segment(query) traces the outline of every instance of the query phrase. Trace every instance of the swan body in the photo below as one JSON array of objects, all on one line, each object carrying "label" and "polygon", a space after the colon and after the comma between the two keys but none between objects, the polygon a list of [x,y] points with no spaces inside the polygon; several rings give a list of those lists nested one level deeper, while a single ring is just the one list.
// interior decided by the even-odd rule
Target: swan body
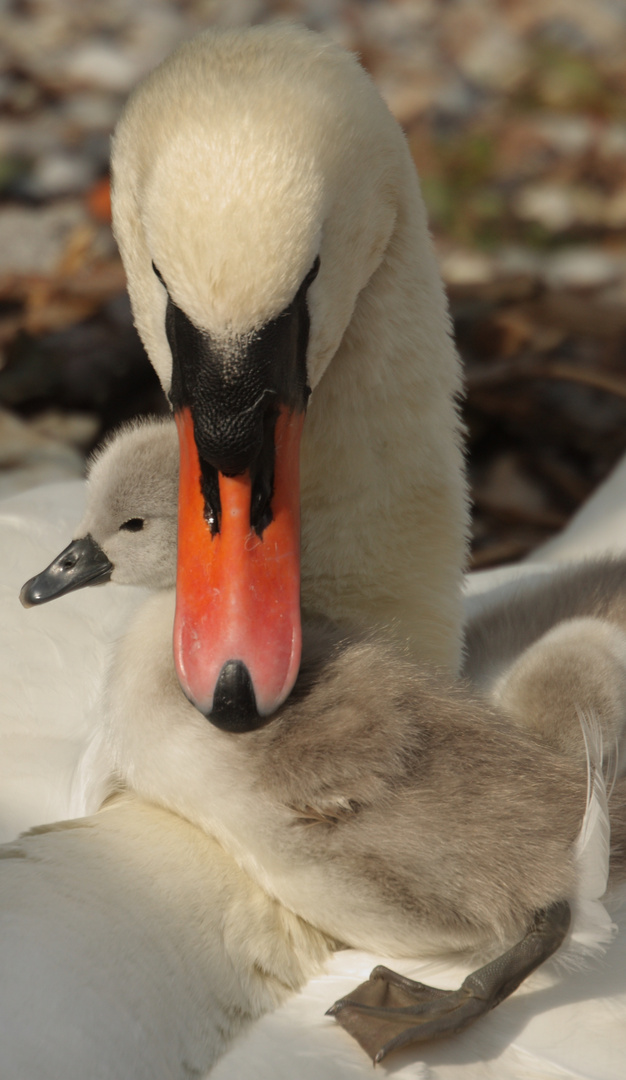
[{"label": "swan body", "polygon": [[[573,747],[583,741],[578,727],[563,735],[564,762],[531,739],[524,739],[467,693],[452,704],[449,687],[442,686],[379,642],[347,638],[329,624],[304,623],[309,639],[300,676],[291,700],[265,730],[235,737],[216,731],[180,693],[169,651],[173,596],[165,594],[149,603],[119,648],[104,709],[104,735],[92,748],[90,768],[100,770],[112,761],[115,776],[153,800],[175,809],[213,835],[270,894],[333,936],[352,945],[374,947],[391,955],[465,948],[486,949],[522,934],[536,910],[574,892],[574,836],[579,832],[585,800],[587,758],[572,782]],[[159,566],[154,584],[170,584],[174,548],[163,531],[150,529],[151,518],[160,521],[167,490],[153,466],[163,445],[163,423],[127,429],[101,453],[90,476],[90,495],[85,518],[97,536],[114,536],[118,544],[114,570],[124,580],[143,579],[145,565]],[[626,654],[614,657],[618,687],[626,683]],[[593,713],[605,720],[607,692],[596,701],[590,689]],[[606,594],[596,581],[578,588],[582,597]],[[575,574],[558,586],[565,597],[576,592]],[[503,786],[508,791],[506,824],[500,805]],[[462,760],[466,783],[453,783]],[[506,867],[506,889],[500,872],[490,879],[493,867]],[[135,532],[122,528],[129,520],[143,525]],[[138,518],[139,508],[148,506],[152,517]],[[176,479],[170,453],[165,470]],[[152,550],[166,546],[160,563]],[[618,587],[620,567],[609,584]]]},{"label": "swan body", "polygon": [[586,769],[574,777],[570,763],[521,733],[468,694],[453,698],[448,687],[401,659],[379,642],[348,642],[342,650],[336,631],[307,628],[314,641],[305,643],[302,673],[292,696],[266,728],[239,737],[215,730],[184,697],[175,677],[170,654],[173,596],[169,593],[151,599],[130,627],[112,670],[104,718],[105,742],[115,774],[144,797],[176,811],[217,837],[243,867],[284,904],[342,942],[391,955],[482,948],[511,941],[536,909],[573,892],[571,850],[582,823],[586,794]]},{"label": "swan body", "polygon": [[[492,653],[480,617],[468,636],[470,667],[482,641],[488,661],[502,653],[509,669],[525,665],[512,681],[520,724],[547,741],[569,695],[572,701],[556,746],[570,759],[560,779],[546,747],[520,737],[481,702],[435,681],[382,643],[344,636],[329,624],[306,623],[304,667],[291,699],[268,728],[243,738],[217,732],[180,693],[170,658],[172,594],[151,601],[119,648],[103,710],[103,729],[82,766],[83,781],[96,808],[106,795],[106,769],[150,799],[175,809],[213,835],[269,893],[343,942],[392,954],[490,947],[522,932],[536,910],[573,891],[573,840],[582,819],[589,752],[576,710],[581,702],[614,739],[621,727],[626,686],[626,650],[614,651],[610,637],[597,641],[596,657],[585,651],[585,619],[574,624],[580,641],[563,643],[570,665],[558,678],[550,651],[546,684],[556,704],[538,716],[528,695],[538,696],[535,654],[546,648],[541,641],[516,658],[533,618],[521,619],[506,648],[506,633],[499,632]],[[114,560],[112,574],[124,581],[145,581],[146,567],[152,567],[152,585],[170,586],[175,562],[169,486],[176,483],[176,444],[163,437],[172,422],[130,426],[107,444],[90,470],[88,505],[82,524]],[[545,624],[558,618],[559,597],[574,610],[595,596],[617,596],[625,572],[617,565],[607,580],[604,566],[587,582],[571,571],[543,594]],[[554,805],[573,814],[567,840],[554,827]],[[498,879],[487,885],[491,866],[507,866],[507,890]],[[500,793],[507,786],[510,833],[503,825]],[[589,618],[590,634],[620,630]],[[453,784],[460,759],[471,784]],[[540,861],[535,838],[548,832]],[[573,661],[578,665],[578,683],[567,682]],[[568,785],[572,759],[578,762],[577,780]],[[533,894],[521,884],[529,881],[547,888]],[[514,625],[516,605],[499,616]],[[530,608],[540,631],[537,601]],[[54,583],[58,593],[66,591],[61,577]],[[104,768],[103,787],[92,785]],[[471,748],[479,748],[477,762],[471,763]],[[32,581],[43,583],[50,568]],[[552,875],[558,867],[560,892]],[[128,531],[129,520],[142,527]]]},{"label": "swan body", "polygon": [[[142,836],[137,801],[128,799],[117,807],[117,830],[132,837],[147,860],[136,859],[124,882],[124,902],[104,890],[100,930],[89,949],[67,930],[62,961],[54,944],[59,917],[68,929],[89,911],[91,865],[87,873],[85,859],[104,828],[102,844],[108,845],[103,815],[95,814],[91,830],[63,830],[20,841],[25,853],[35,842],[28,881],[16,878],[9,904],[2,880],[2,917],[11,929],[0,940],[14,945],[10,960],[5,956],[3,984],[11,994],[12,970],[22,973],[22,987],[35,985],[45,969],[58,991],[29,1000],[27,1030],[5,1002],[1,1014],[10,1016],[1,1035],[5,1054],[25,1052],[38,1022],[46,1032],[46,1058],[53,1061],[47,1074],[42,1060],[41,1080],[76,1080],[90,1074],[87,1049],[65,1039],[66,1017],[57,1007],[60,992],[84,1005],[99,970],[99,1023],[82,1025],[91,1040],[99,1028],[110,1033],[105,1046],[98,1044],[102,1075],[113,1080],[122,1075],[148,1075],[154,1080],[178,1075],[159,1034],[176,1029],[187,1054],[191,1036],[211,1022],[225,976],[217,964],[202,968],[202,981],[217,1002],[208,1007],[182,981],[159,949],[150,953],[154,964],[138,966],[133,942],[135,910],[143,923],[141,895],[149,895],[155,872],[148,854],[153,851],[155,868],[163,861],[164,881],[178,882],[181,870],[171,856],[178,844],[169,845],[168,861],[157,841],[170,817],[155,809],[154,827]],[[601,963],[564,979],[542,969],[510,1000],[473,1029],[449,1042],[422,1047],[420,1057],[435,1080],[467,1080],[563,1077],[620,1078],[626,1048],[620,1017],[626,1007],[621,934]],[[16,708],[29,715],[30,658],[8,647],[28,627],[56,617],[48,631],[59,653],[54,684],[79,697],[97,695],[110,646],[94,639],[89,653],[82,652],[83,683],[78,679],[70,638],[57,630],[64,612],[70,626],[88,610],[100,624],[106,609],[118,618],[121,605],[128,603],[124,618],[142,602],[141,590],[108,587],[65,596],[57,604],[34,613],[8,606],[21,581],[63,543],[83,513],[84,485],[72,484],[26,493],[1,505],[3,532],[19,561],[3,570],[11,630],[4,656],[15,683]],[[301,992],[243,1033],[211,1070],[216,1080],[290,1078],[295,1074],[314,1080],[322,1069],[334,1080],[370,1075],[367,1058],[345,1033],[322,1015],[329,1002],[349,992],[381,957],[345,949],[326,961],[326,976],[314,978]],[[40,747],[40,758],[53,777],[58,776],[58,758],[50,760],[42,734],[56,732],[61,745],[68,745],[61,700],[52,712],[43,702],[33,711],[30,743]],[[468,964],[407,959],[393,962],[401,972],[443,986],[457,986],[470,969]],[[116,1009],[117,990],[132,975],[146,1009],[138,1038],[133,1020]],[[517,569],[470,578],[470,588],[481,592],[481,604],[488,610],[490,577],[495,600]],[[403,1080],[421,1079],[425,1066],[415,1061],[415,1051],[397,1055],[393,1071]],[[231,900],[219,910],[229,912],[240,938],[251,942],[245,905]],[[111,943],[127,924],[129,946],[118,953],[119,983],[108,965]],[[187,889],[172,890],[172,903],[189,918],[199,904]],[[90,809],[84,802],[70,806],[68,791],[61,785],[54,810],[57,817]],[[51,894],[40,889],[42,856],[56,882],[54,908],[66,912],[52,917]],[[238,994],[223,1004],[233,1036],[243,1022]],[[301,940],[298,953],[304,975],[320,963],[320,955]],[[163,909],[151,908],[150,924],[163,942],[171,933]],[[37,822],[43,810],[32,782],[31,817],[21,814],[21,828]],[[201,875],[198,863],[198,896],[211,906],[213,877]],[[0,873],[23,873],[24,858],[0,860]],[[185,965],[200,964],[196,946],[181,942]],[[206,1067],[224,1049],[225,1030],[212,1041]],[[236,884],[239,871],[230,857],[223,872]],[[36,957],[27,947],[33,926],[39,926]],[[275,997],[259,998],[258,1010],[274,1009]],[[163,988],[169,992],[165,1002],[180,1001],[180,1012],[160,1003]],[[548,581],[549,569],[535,566],[532,575]],[[23,921],[24,897],[30,897],[31,917]],[[215,951],[221,930],[207,928]],[[173,816],[173,826],[199,832]],[[57,847],[57,840],[72,839],[72,849]],[[289,976],[276,971],[279,981],[289,986]],[[15,545],[18,525],[25,540]],[[74,734],[84,746],[83,727]],[[598,520],[598,534],[604,534],[604,521]],[[523,595],[523,580],[514,589]],[[238,971],[246,969],[239,955]]]}]

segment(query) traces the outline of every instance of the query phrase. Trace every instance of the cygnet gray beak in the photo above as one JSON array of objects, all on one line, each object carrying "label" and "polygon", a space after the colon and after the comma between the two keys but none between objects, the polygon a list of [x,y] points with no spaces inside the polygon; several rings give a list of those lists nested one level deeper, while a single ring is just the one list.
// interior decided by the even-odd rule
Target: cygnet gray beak
[{"label": "cygnet gray beak", "polygon": [[24,608],[48,602],[71,591],[110,580],[113,566],[103,550],[90,534],[72,541],[50,564],[47,568],[24,584],[20,593],[20,600]]}]

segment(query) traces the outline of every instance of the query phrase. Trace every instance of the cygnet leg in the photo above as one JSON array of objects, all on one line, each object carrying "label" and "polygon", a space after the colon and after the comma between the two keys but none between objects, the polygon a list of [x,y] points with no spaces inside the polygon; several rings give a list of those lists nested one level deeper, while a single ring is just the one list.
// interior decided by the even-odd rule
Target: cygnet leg
[{"label": "cygnet leg", "polygon": [[527,933],[522,940],[502,955],[469,975],[458,990],[448,991],[437,989],[399,975],[384,966],[374,968],[368,980],[357,987],[351,995],[336,1002],[328,1011],[355,1038],[376,1064],[392,1051],[412,1044],[453,1035],[463,1030],[510,995],[528,975],[553,954],[563,941],[569,927],[571,916],[569,905],[563,901],[537,912]]}]

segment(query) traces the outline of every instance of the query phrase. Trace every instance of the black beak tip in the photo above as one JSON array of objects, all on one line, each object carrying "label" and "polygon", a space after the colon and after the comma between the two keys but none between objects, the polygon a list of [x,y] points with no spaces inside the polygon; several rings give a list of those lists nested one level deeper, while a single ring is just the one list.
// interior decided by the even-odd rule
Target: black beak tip
[{"label": "black beak tip", "polygon": [[215,690],[212,708],[206,718],[219,729],[234,733],[250,732],[264,725],[268,719],[259,715],[252,681],[246,665],[240,660],[230,660],[224,664],[219,676]]},{"label": "black beak tip", "polygon": [[36,586],[37,578],[30,578],[23,586],[20,592],[19,597],[21,603],[24,608],[29,608],[41,602],[41,598]]}]

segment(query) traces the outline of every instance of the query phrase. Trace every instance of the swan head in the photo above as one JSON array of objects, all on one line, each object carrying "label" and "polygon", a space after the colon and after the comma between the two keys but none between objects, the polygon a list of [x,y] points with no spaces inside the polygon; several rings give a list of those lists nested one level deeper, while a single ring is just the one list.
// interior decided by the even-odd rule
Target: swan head
[{"label": "swan head", "polygon": [[393,236],[407,156],[401,132],[356,59],[314,33],[291,27],[260,27],[242,31],[208,31],[184,45],[137,87],[115,133],[112,162],[114,228],[126,270],[136,324],[174,410],[179,432],[181,457],[177,597],[174,650],[178,675],[187,697],[214,722],[229,728],[229,715],[248,713],[251,725],[272,713],[290,692],[297,674],[300,654],[298,454],[307,401],[327,369],[353,317],[359,295],[375,273]]},{"label": "swan head", "polygon": [[118,432],[95,454],[89,467],[87,505],[85,514],[72,541],[45,570],[25,583],[20,594],[21,603],[27,607],[44,603],[77,589],[109,581],[152,588],[166,588],[175,584],[177,519],[176,508],[178,481],[178,448],[175,427],[171,420],[132,423]]}]

